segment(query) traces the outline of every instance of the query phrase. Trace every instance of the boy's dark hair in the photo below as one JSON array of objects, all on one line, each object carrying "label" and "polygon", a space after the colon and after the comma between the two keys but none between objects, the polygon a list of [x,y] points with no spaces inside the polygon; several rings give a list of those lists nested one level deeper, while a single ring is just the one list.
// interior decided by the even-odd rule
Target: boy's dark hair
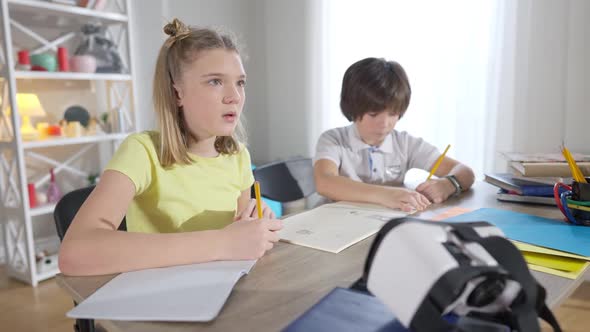
[{"label": "boy's dark hair", "polygon": [[400,64],[394,61],[387,61],[382,58],[366,58],[355,63],[348,68],[344,75],[342,85],[340,106],[343,114],[349,121],[354,121],[361,118],[365,113],[385,110],[390,109],[401,118],[408,107],[411,95],[411,88],[406,73]]}]

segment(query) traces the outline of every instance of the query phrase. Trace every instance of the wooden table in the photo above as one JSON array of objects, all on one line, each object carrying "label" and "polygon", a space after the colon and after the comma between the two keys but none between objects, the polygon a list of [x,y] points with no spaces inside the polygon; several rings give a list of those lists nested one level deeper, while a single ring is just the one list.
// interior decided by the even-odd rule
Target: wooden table
[{"label": "wooden table", "polygon": [[[274,331],[281,330],[335,287],[348,287],[360,277],[365,259],[373,238],[373,236],[337,254],[333,254],[300,246],[278,243],[273,250],[258,261],[250,273],[239,281],[217,319],[210,323],[125,322],[117,321],[100,321],[102,325],[110,331],[235,331]],[[414,215],[421,218],[430,218],[455,206],[473,209],[484,207],[491,207],[522,212],[552,218],[563,218],[556,207],[535,206],[500,202],[495,199],[496,188],[486,183],[477,183],[473,189],[459,198],[453,198],[442,204],[435,205],[427,211]],[[75,301],[80,302],[115,276],[73,277],[58,275],[57,280],[60,286],[70,294]],[[551,307],[556,307],[572,293],[584,279],[582,274],[576,281],[538,272],[533,272],[535,276],[548,290],[548,302]]]}]

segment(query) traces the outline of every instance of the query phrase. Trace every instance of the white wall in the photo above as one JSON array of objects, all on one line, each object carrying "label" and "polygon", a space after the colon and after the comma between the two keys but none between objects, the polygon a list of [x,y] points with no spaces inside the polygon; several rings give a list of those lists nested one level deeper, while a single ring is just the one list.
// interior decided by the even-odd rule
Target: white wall
[{"label": "white wall", "polygon": [[270,160],[295,156],[312,156],[317,136],[318,121],[321,117],[318,107],[319,98],[316,93],[320,79],[317,69],[320,59],[316,55],[320,50],[319,21],[314,19],[319,10],[317,1],[285,1],[268,1],[266,8],[266,36],[267,86],[266,93],[269,122],[269,155],[265,159]]},{"label": "white wall", "polygon": [[139,114],[138,128],[141,130],[154,129],[156,124],[156,118],[153,108],[152,97],[153,77],[155,65],[159,49],[165,39],[165,35],[162,29],[165,24],[167,17],[167,1],[153,0],[131,0],[132,22],[131,26],[133,38],[134,58],[132,62],[133,70],[135,74],[135,92],[137,96],[137,110]]},{"label": "white wall", "polygon": [[311,156],[317,135],[315,119],[319,119],[317,107],[317,91],[315,75],[319,59],[312,56],[321,44],[315,33],[317,29],[312,19],[317,13],[319,1],[260,0],[248,1],[233,0],[205,1],[177,0],[160,2],[155,0],[145,1],[133,0],[134,8],[136,44],[135,59],[138,86],[137,90],[140,115],[140,130],[155,127],[155,118],[151,102],[152,77],[158,50],[165,37],[161,29],[166,22],[176,17],[187,24],[201,26],[221,26],[236,34],[240,43],[245,46],[245,67],[248,77],[245,116],[250,148],[253,161],[258,164],[295,155]]}]

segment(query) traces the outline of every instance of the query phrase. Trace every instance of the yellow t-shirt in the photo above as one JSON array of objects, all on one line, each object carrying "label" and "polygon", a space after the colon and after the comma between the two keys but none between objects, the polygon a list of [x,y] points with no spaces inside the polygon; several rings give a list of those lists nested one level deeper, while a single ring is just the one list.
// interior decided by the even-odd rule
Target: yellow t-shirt
[{"label": "yellow t-shirt", "polygon": [[144,132],[128,136],[122,143],[105,169],[118,171],[128,176],[135,185],[135,196],[126,213],[127,230],[135,232],[158,233],[179,232],[222,228],[232,222],[237,208],[237,201],[242,191],[247,190],[254,182],[248,150],[242,145],[239,153],[232,155],[220,155],[216,157],[206,158],[190,154],[194,161],[191,165],[177,165],[164,169],[160,164],[156,148],[159,144],[159,132]]}]

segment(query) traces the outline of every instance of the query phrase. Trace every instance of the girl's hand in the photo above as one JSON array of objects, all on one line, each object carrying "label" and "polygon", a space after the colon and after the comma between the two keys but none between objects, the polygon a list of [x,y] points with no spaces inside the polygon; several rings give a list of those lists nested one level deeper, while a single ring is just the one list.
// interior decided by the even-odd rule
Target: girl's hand
[{"label": "girl's hand", "polygon": [[[258,215],[256,205],[256,200],[251,198],[248,204],[245,209],[240,212],[234,217],[234,221],[243,220],[249,218],[258,218]],[[263,212],[263,218],[268,219],[274,219],[276,218],[275,214],[263,200],[261,203]]]},{"label": "girl's hand", "polygon": [[257,259],[263,256],[265,252],[273,248],[274,244],[279,240],[279,236],[275,231],[282,229],[283,225],[281,220],[264,218],[262,219],[247,218],[230,224],[221,230],[223,242],[225,249],[222,258],[232,260],[242,260]]},{"label": "girl's hand", "polygon": [[416,190],[421,193],[425,196],[431,201],[435,203],[439,203],[443,202],[448,199],[451,195],[455,193],[456,189],[454,185],[446,178],[440,178],[438,179],[432,179],[424,182],[419,185]]},{"label": "girl's hand", "polygon": [[431,203],[428,198],[421,194],[415,191],[404,188],[383,187],[385,191],[381,196],[380,204],[386,207],[394,209],[400,209],[406,212],[411,212],[412,210],[416,210],[420,211],[428,207]]}]

